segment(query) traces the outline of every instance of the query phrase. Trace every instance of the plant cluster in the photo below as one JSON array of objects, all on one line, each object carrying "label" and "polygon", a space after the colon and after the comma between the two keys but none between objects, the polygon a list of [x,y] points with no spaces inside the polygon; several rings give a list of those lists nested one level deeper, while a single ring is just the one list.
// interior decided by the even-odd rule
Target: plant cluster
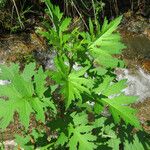
[{"label": "plant cluster", "polygon": [[[46,21],[47,31],[38,31],[41,35],[47,39],[51,48],[56,54],[54,61],[54,68],[45,71],[40,67],[36,67],[35,63],[30,63],[26,65],[23,71],[20,71],[18,64],[4,65],[0,65],[1,70],[0,79],[11,81],[9,83],[0,87],[0,129],[5,130],[13,120],[13,116],[17,113],[19,117],[20,123],[24,126],[24,130],[21,135],[16,135],[15,139],[18,145],[26,150],[38,149],[42,150],[51,149],[87,150],[102,149],[112,149],[119,150],[121,146],[126,150],[131,148],[135,149],[137,145],[140,150],[143,150],[149,146],[146,142],[144,146],[140,143],[139,134],[133,134],[131,129],[127,126],[129,125],[141,130],[141,126],[137,117],[136,116],[136,110],[130,107],[130,104],[135,102],[137,98],[132,96],[128,96],[124,95],[123,90],[126,86],[126,80],[117,81],[114,73],[113,72],[115,67],[124,67],[123,61],[117,58],[116,55],[121,53],[121,50],[125,47],[121,41],[120,35],[116,31],[122,17],[118,17],[109,23],[106,18],[102,26],[97,21],[93,23],[92,19],[89,19],[89,31],[85,32],[80,32],[77,27],[70,32],[69,27],[71,23],[71,18],[65,18],[58,7],[51,4],[50,0],[44,0],[47,7],[46,12],[49,16],[50,20],[50,25]],[[36,119],[37,126],[31,129],[32,121],[31,116]]]},{"label": "plant cluster", "polygon": [[21,0],[0,0],[0,9],[1,7],[0,14],[0,18],[1,30],[5,32],[6,31],[10,31],[11,33],[15,33],[23,31],[27,29],[28,31],[29,29],[29,28],[33,27],[33,26],[37,20],[36,19],[38,15],[39,19],[38,17],[39,20],[42,13],[42,10],[40,13],[39,11],[42,2],[40,1]]}]

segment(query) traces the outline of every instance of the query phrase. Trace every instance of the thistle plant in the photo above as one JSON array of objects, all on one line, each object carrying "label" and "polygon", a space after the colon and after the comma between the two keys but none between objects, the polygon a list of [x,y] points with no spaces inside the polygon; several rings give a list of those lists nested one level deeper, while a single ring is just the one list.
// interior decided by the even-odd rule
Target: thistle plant
[{"label": "thistle plant", "polygon": [[[109,22],[106,18],[102,26],[89,19],[89,31],[81,32],[76,28],[69,32],[69,27],[71,23],[71,18],[63,17],[63,13],[61,13],[59,7],[52,5],[49,0],[45,0],[46,6],[47,6],[46,13],[49,14],[51,27],[46,30],[48,31],[37,31],[40,35],[46,38],[52,50],[55,51],[56,55],[54,59],[54,68],[44,71],[42,67],[38,68],[35,67],[35,63],[31,63],[27,64],[22,72],[20,72],[18,64],[12,64],[9,66],[1,65],[1,74],[0,79],[9,80],[9,84],[0,87],[0,95],[1,99],[0,104],[0,128],[5,129],[13,119],[13,115],[17,112],[19,115],[20,122],[25,128],[21,136],[17,135],[15,137],[16,142],[24,149],[38,149],[42,150],[51,149],[87,150],[102,149],[110,149],[108,148],[119,150],[120,145],[124,145],[125,149],[128,147],[134,147],[139,140],[137,135],[132,135],[133,143],[131,144],[129,139],[124,136],[124,140],[120,136],[120,126],[126,130],[129,125],[137,129],[141,129],[141,125],[136,115],[136,110],[129,106],[136,101],[137,97],[131,96],[126,96],[123,91],[126,86],[126,80],[117,81],[114,71],[115,67],[124,67],[123,61],[117,58],[116,55],[121,54],[121,50],[125,47],[118,32],[116,30],[121,20],[121,16]],[[42,129],[32,127],[32,131],[29,132],[30,119],[30,115],[34,115],[37,122],[41,122],[43,127]],[[6,96],[9,100],[4,100],[2,96]],[[50,133],[43,129],[49,129]],[[141,143],[139,143],[140,147],[143,147]],[[107,111],[107,115],[103,114]]]}]

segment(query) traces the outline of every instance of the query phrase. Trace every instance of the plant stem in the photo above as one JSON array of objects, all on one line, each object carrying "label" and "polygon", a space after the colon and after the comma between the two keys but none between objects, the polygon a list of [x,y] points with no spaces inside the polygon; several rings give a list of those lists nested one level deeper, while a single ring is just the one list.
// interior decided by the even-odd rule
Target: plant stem
[{"label": "plant stem", "polygon": [[15,8],[16,10],[16,11],[20,25],[21,29],[25,28],[24,27],[24,25],[22,21],[21,20],[18,10],[15,0],[12,0]]}]

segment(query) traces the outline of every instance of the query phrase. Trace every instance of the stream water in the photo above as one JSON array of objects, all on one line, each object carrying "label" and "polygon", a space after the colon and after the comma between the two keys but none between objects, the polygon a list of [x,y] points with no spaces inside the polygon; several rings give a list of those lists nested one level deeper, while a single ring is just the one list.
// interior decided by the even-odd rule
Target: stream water
[{"label": "stream water", "polygon": [[150,74],[146,73],[141,67],[138,67],[137,70],[136,69],[133,73],[131,70],[127,69],[116,69],[116,71],[115,71],[117,75],[118,80],[125,79],[127,79],[127,87],[124,91],[126,95],[132,95],[140,97],[138,98],[138,102],[142,102],[148,98],[150,97]]},{"label": "stream water", "polygon": [[148,98],[150,98],[150,56],[150,40],[146,37],[141,35],[137,36],[133,36],[129,35],[124,37],[123,40],[125,44],[126,44],[127,48],[123,53],[124,56],[123,56],[126,60],[127,65],[127,69],[116,69],[116,73],[118,78],[118,80],[125,79],[127,79],[127,88],[125,89],[125,93],[128,95],[134,95],[139,97],[138,101],[142,102]]}]

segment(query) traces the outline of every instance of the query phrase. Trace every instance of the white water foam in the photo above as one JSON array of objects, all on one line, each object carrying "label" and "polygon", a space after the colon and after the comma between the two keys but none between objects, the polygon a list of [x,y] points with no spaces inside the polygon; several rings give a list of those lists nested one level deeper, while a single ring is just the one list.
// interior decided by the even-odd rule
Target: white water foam
[{"label": "white water foam", "polygon": [[126,69],[119,69],[121,68],[116,69],[115,74],[116,72],[117,78],[118,80],[125,79],[127,79],[127,87],[124,91],[126,95],[132,95],[137,96],[139,97],[138,101],[142,101],[141,102],[145,100],[146,98],[150,97],[150,74],[147,74],[142,68],[138,67],[138,68],[133,74],[130,70]]}]

